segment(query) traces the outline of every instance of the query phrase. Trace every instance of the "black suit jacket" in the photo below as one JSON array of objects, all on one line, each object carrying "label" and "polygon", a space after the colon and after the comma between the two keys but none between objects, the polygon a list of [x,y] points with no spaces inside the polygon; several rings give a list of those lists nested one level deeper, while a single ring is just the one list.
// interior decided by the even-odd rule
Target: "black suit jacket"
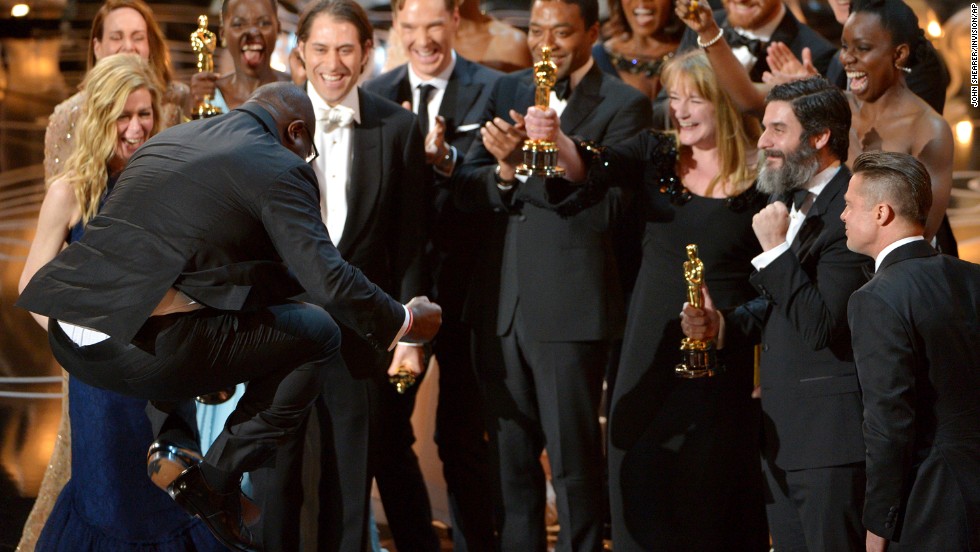
[{"label": "black suit jacket", "polygon": [[726,314],[726,340],[737,335],[762,338],[761,368],[762,406],[765,414],[763,450],[766,458],[785,471],[841,465],[864,461],[864,445],[861,433],[861,400],[846,319],[847,300],[851,293],[867,281],[868,258],[848,250],[841,215],[850,172],[843,166],[815,200],[790,248],[763,269],[749,277],[761,296]]},{"label": "black suit jacket", "polygon": [[[421,258],[427,233],[427,206],[431,185],[431,171],[426,167],[422,139],[414,115],[393,102],[361,89],[359,95],[361,121],[353,125],[353,152],[347,201],[347,220],[337,248],[346,260],[388,293],[404,302],[425,292]],[[380,364],[387,368],[388,354],[371,348],[345,331],[342,353],[348,368],[355,377],[377,376]]]},{"label": "black suit jacket", "polygon": [[848,309],[858,373],[864,395],[864,436],[867,449],[867,487],[863,523],[873,532],[915,550],[980,550],[980,347],[980,266],[939,254],[923,240],[902,245],[886,255],[873,279],[851,296]]},{"label": "black suit jacket", "polygon": [[102,331],[121,340],[132,340],[169,288],[175,287],[209,308],[236,311],[280,302],[305,288],[313,300],[380,350],[386,349],[401,327],[405,316],[403,307],[345,261],[330,240],[321,219],[316,176],[311,166],[281,145],[271,114],[254,104],[247,104],[223,116],[179,125],[154,136],[132,157],[100,214],[90,221],[83,239],[71,245],[35,275],[17,304],[33,312]]},{"label": "black suit jacket", "polygon": [[[463,214],[455,207],[445,178],[433,173],[435,181],[439,186],[432,192],[432,203],[430,240],[425,263],[432,276],[427,293],[443,307],[445,317],[455,319],[460,317],[475,258],[478,241],[488,232],[490,217],[486,214]],[[503,74],[470,61],[458,55],[438,112],[446,121],[445,140],[457,150],[456,167],[460,167],[474,139],[479,137],[487,102],[494,84]],[[408,64],[404,64],[365,83],[363,88],[399,104],[412,101],[412,93],[408,72]]]},{"label": "black suit jacket", "polygon": [[[788,46],[799,60],[802,56],[802,50],[810,47],[814,65],[820,74],[826,74],[831,60],[836,54],[836,48],[828,41],[818,33],[795,18],[792,12],[786,7],[784,17],[772,34],[770,42],[782,42]],[[749,72],[752,82],[761,82],[763,73],[769,69],[764,48]],[[689,28],[684,33],[678,49],[680,53],[697,48],[697,34]],[[723,10],[714,10],[714,17],[719,26],[727,32],[732,32],[732,28],[727,19],[727,11]]]},{"label": "black suit jacket", "polygon": [[[472,323],[495,323],[496,334],[502,335],[508,331],[519,298],[529,337],[541,341],[589,341],[609,339],[621,335],[625,310],[611,245],[610,224],[620,207],[620,198],[612,192],[596,205],[566,219],[552,211],[521,201],[519,189],[516,195],[500,192],[494,177],[495,158],[476,140],[463,166],[458,168],[453,180],[457,203],[464,210],[492,210],[497,213],[494,228],[484,237],[484,246],[463,317]],[[603,74],[595,64],[571,93],[560,121],[564,133],[611,145],[625,140],[651,125],[651,105],[647,98],[621,81]],[[531,68],[500,78],[491,94],[484,120],[500,117],[513,123],[508,110],[524,113],[535,100]],[[533,177],[528,182],[541,185],[540,179]]]}]

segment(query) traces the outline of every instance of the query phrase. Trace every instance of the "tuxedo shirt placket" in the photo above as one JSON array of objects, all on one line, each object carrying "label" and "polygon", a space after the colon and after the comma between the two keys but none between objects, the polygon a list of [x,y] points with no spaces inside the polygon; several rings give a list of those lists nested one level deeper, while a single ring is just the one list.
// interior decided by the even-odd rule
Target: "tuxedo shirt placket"
[{"label": "tuxedo shirt placket", "polygon": [[335,245],[339,243],[343,233],[347,216],[347,194],[352,156],[352,123],[345,125],[332,124],[326,120],[318,119],[316,125],[316,137],[319,154],[314,167],[320,189],[321,214],[331,238]]}]

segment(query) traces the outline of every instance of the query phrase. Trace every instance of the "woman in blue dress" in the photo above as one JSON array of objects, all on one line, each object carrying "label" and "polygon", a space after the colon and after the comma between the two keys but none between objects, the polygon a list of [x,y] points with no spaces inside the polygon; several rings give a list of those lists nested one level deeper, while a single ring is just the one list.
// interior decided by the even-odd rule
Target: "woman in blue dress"
[{"label": "woman in blue dress", "polygon": [[[92,387],[72,377],[69,381],[72,477],[62,490],[37,542],[36,550],[104,551],[145,550],[180,552],[222,550],[202,523],[190,517],[146,476],[146,452],[154,436],[144,411],[147,402]],[[102,59],[88,74],[82,86],[86,92],[82,111],[76,126],[76,142],[62,175],[50,182],[42,204],[37,229],[20,282],[21,290],[42,266],[53,259],[66,244],[81,238],[85,223],[97,213],[127,161],[137,149],[160,128],[161,83],[148,64],[136,55],[119,54]],[[80,344],[90,344],[104,338],[100,333],[76,327],[73,337]],[[45,328],[49,321],[35,315]]]}]

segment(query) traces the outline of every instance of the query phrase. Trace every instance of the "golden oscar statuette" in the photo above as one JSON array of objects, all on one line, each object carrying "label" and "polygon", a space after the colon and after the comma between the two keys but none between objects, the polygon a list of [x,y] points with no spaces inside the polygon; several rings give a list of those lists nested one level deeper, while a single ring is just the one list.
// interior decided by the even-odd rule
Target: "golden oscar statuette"
[{"label": "golden oscar statuette", "polygon": [[389,382],[395,386],[396,391],[400,394],[404,394],[416,381],[416,376],[408,370],[404,368],[399,368],[396,374],[392,376],[389,376]]},{"label": "golden oscar statuette", "polygon": [[[216,35],[207,28],[208,20],[207,15],[201,15],[198,20],[199,26],[190,36],[191,47],[197,55],[197,66],[198,72],[214,72],[213,54],[217,45]],[[206,118],[222,114],[222,109],[210,103],[211,95],[205,95],[204,99],[195,107],[192,115],[193,119]]]},{"label": "golden oscar statuette", "polygon": [[[565,173],[564,169],[558,165],[558,148],[554,141],[547,140],[525,140],[523,147],[524,162],[516,168],[516,173],[525,176],[562,177]],[[551,48],[544,44],[541,48],[541,59],[534,64],[534,79],[536,87],[535,100],[535,106],[544,110],[549,107],[551,91],[557,81],[557,66],[551,59]]]},{"label": "golden oscar statuette", "polygon": [[[717,361],[713,340],[704,341],[688,338],[684,338],[681,343],[680,349],[682,356],[682,362],[675,367],[675,375],[689,379],[713,376],[722,372],[723,368]],[[688,260],[683,263],[684,275],[687,282],[687,300],[690,305],[696,308],[703,308],[702,294],[703,278],[703,263],[698,257],[698,249],[696,244],[688,244],[686,248]]]}]

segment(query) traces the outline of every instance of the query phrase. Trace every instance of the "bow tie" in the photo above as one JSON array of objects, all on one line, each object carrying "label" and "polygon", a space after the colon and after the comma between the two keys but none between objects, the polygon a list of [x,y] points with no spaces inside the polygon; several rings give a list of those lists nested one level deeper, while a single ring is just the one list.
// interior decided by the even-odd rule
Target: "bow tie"
[{"label": "bow tie", "polygon": [[786,203],[790,205],[803,214],[806,215],[810,208],[811,208],[816,196],[813,193],[806,189],[796,189],[786,193]]},{"label": "bow tie", "polygon": [[348,107],[339,105],[325,109],[316,109],[316,119],[323,122],[326,129],[331,129],[335,127],[345,127],[350,126],[354,118],[354,110]]},{"label": "bow tie", "polygon": [[570,95],[571,91],[570,82],[570,78],[565,78],[558,81],[553,88],[554,93],[559,100],[566,101]]},{"label": "bow tie", "polygon": [[758,39],[748,37],[739,33],[731,28],[725,29],[725,38],[731,48],[744,47],[755,57],[759,58],[767,42]]}]

